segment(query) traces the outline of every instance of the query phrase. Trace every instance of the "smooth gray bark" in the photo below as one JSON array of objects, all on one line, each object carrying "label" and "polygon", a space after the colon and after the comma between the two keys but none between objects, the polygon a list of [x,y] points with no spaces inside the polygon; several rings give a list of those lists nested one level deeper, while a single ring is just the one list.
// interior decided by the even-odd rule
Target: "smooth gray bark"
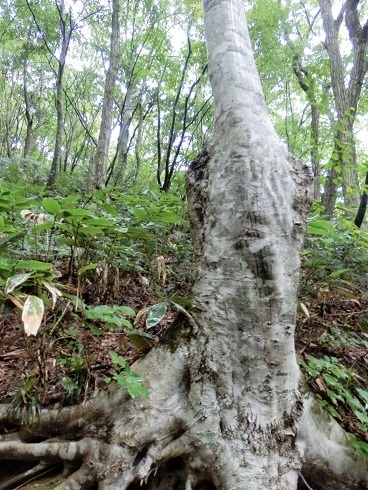
[{"label": "smooth gray bark", "polygon": [[66,15],[64,0],[61,0],[60,4],[55,3],[59,13],[59,18],[61,37],[61,41],[60,54],[58,60],[58,65],[56,81],[56,91],[55,95],[56,101],[56,110],[57,116],[55,142],[52,162],[50,171],[47,182],[47,187],[54,187],[56,183],[56,179],[60,168],[64,125],[64,93],[63,95],[64,89],[63,84],[66,59],[72,34],[75,26],[73,26],[71,16],[71,10]]},{"label": "smooth gray bark", "polygon": [[[330,162],[331,167],[325,185],[322,201],[325,209],[324,213],[329,216],[333,214],[339,187],[338,180],[342,179],[343,198],[347,204],[357,204],[359,195],[357,187],[358,183],[356,164],[355,144],[353,132],[359,99],[364,79],[368,69],[367,57],[368,41],[368,19],[361,25],[360,19],[359,0],[348,0],[342,4],[341,10],[336,18],[333,17],[331,0],[319,0],[324,29],[326,34],[325,46],[329,57],[331,82],[335,107],[337,115],[333,152]],[[344,19],[351,44],[352,67],[348,71],[344,65],[340,45],[340,29]]]},{"label": "smooth gray bark", "polygon": [[120,7],[120,0],[112,0],[112,17],[110,42],[109,65],[106,75],[101,117],[101,122],[97,146],[91,166],[91,175],[89,181],[89,190],[96,188],[100,189],[105,187],[106,177],[107,162],[112,130],[113,111],[114,101],[114,93],[119,64],[119,53],[120,23],[119,19]]}]

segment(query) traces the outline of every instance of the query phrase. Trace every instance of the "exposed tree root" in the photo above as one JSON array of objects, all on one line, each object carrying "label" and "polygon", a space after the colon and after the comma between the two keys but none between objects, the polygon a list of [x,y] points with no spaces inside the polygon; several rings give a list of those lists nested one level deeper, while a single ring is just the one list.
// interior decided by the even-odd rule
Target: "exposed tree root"
[{"label": "exposed tree root", "polygon": [[[0,477],[0,490],[13,488],[17,481],[23,481],[27,476],[35,477],[50,466],[58,463],[64,466],[64,481],[58,486],[58,490],[72,490],[93,488],[98,484],[99,490],[132,490],[140,488],[162,490],[179,489],[186,490],[215,489],[283,490],[296,488],[301,462],[295,452],[292,461],[289,453],[295,451],[296,421],[302,405],[298,402],[280,420],[276,419],[261,427],[255,416],[245,412],[237,416],[234,410],[237,400],[224,400],[218,392],[219,380],[203,361],[205,341],[194,340],[191,346],[185,339],[185,329],[181,342],[177,342],[178,333],[174,331],[136,367],[150,390],[149,400],[127,398],[123,391],[93,399],[81,406],[42,412],[40,417],[23,424],[18,432],[10,432],[0,436],[0,460],[36,461],[40,465],[3,484]],[[303,460],[302,473],[313,489],[349,489],[368,488],[367,459],[358,456],[349,445],[343,431],[308,397],[298,429],[298,450]],[[19,422],[5,407],[0,407],[0,418],[3,425]],[[274,466],[267,451],[278,449],[281,463],[277,472],[273,476]],[[256,474],[261,461],[264,473]]]},{"label": "exposed tree root", "polygon": [[358,453],[350,443],[348,435],[335,420],[326,413],[312,395],[307,395],[304,400],[304,408],[303,415],[299,421],[297,443],[303,459],[302,474],[312,485],[314,490],[343,489],[355,490],[368,489],[368,457]]},{"label": "exposed tree root", "polygon": [[0,490],[6,490],[14,488],[18,485],[23,483],[32,481],[45,475],[54,469],[55,469],[56,465],[48,464],[43,462],[38,464],[32,468],[19,474],[3,483],[0,482]]}]

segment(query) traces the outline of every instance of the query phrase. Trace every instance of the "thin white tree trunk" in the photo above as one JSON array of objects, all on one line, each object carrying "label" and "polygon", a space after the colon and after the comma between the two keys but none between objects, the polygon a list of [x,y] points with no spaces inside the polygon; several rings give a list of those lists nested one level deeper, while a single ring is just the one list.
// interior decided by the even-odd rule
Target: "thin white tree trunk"
[{"label": "thin white tree trunk", "polygon": [[107,162],[112,130],[113,111],[114,101],[114,93],[119,64],[119,54],[120,22],[119,18],[120,8],[120,0],[112,0],[112,19],[110,44],[109,65],[106,76],[101,117],[101,123],[96,151],[90,169],[91,174],[88,180],[88,187],[90,192],[94,188],[105,188]]}]

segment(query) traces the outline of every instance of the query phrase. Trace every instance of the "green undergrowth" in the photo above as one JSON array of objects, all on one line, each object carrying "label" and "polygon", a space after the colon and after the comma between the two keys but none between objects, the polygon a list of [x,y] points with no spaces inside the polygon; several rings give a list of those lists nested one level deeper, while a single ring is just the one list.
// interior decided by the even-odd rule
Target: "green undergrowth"
[{"label": "green undergrowth", "polygon": [[364,455],[368,454],[368,317],[366,289],[368,285],[368,234],[365,230],[356,228],[349,217],[342,216],[335,220],[328,221],[317,214],[310,219],[302,257],[302,270],[297,347],[299,353],[299,363],[303,367],[307,382],[318,398],[323,408],[342,424],[347,431],[356,434],[351,436],[352,444]]},{"label": "green undergrowth", "polygon": [[[181,198],[152,189],[141,192],[123,192],[110,188],[95,191],[90,195],[39,195],[40,187],[25,186],[3,181],[0,192],[0,305],[3,314],[11,314],[16,310],[21,314],[24,347],[37,366],[33,373],[24,372],[12,401],[14,409],[22,412],[27,417],[36,415],[42,402],[42,394],[49,389],[47,377],[47,359],[50,354],[48,346],[58,344],[67,355],[59,354],[56,360],[66,374],[60,379],[60,388],[63,392],[63,403],[71,403],[82,399],[93,390],[93,360],[80,339],[82,331],[88,330],[94,339],[112,334],[125,341],[117,344],[145,353],[158,341],[154,332],[149,331],[164,318],[169,306],[186,311],[175,296],[175,285],[183,279],[189,282],[191,254],[186,209]],[[149,396],[138,375],[131,370],[129,360],[125,360],[121,352],[110,351],[105,382],[115,381],[133,396]],[[122,296],[121,290],[122,277],[139,280],[155,305],[147,305],[140,313],[128,305],[121,304]],[[146,329],[137,324],[146,317]]]},{"label": "green undergrowth", "polygon": [[[137,191],[108,188],[89,195],[50,193],[38,185],[20,185],[3,180],[0,191],[0,305],[4,320],[1,328],[5,331],[7,317],[18,318],[19,334],[14,338],[27,354],[31,367],[23,369],[16,384],[5,398],[25,419],[37,416],[42,406],[76,403],[95,393],[101,384],[117,383],[132,396],[150,396],[139,377],[130,367],[135,360],[144,355],[156,344],[168,324],[178,311],[183,312],[191,323],[192,318],[188,310],[193,305],[184,297],[191,284],[192,257],[186,208],[182,198],[185,190],[172,194],[164,194],[153,188]],[[368,454],[368,391],[368,311],[365,305],[368,282],[368,233],[351,225],[352,220],[342,216],[330,222],[317,214],[310,219],[302,257],[302,266],[297,347],[300,362],[310,388],[314,391],[322,406],[350,432],[352,444],[362,453]]]}]

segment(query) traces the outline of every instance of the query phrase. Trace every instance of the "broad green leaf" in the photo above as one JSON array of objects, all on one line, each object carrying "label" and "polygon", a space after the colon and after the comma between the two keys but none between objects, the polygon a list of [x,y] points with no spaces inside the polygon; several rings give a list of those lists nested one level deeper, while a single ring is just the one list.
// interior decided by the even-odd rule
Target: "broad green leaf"
[{"label": "broad green leaf", "polygon": [[171,302],[178,304],[183,307],[195,307],[195,303],[191,300],[186,298],[176,296],[172,296],[170,299]]},{"label": "broad green leaf", "polygon": [[9,294],[14,291],[15,288],[27,281],[32,274],[32,272],[29,273],[19,274],[17,274],[12,276],[8,278],[6,283],[5,292],[7,294]]},{"label": "broad green leaf", "polygon": [[72,208],[70,209],[64,210],[63,213],[64,217],[81,217],[88,216],[93,217],[91,216],[92,212],[87,209],[81,208]]},{"label": "broad green leaf", "polygon": [[166,313],[168,305],[168,303],[166,302],[162,302],[156,304],[149,308],[148,317],[147,315],[146,323],[146,327],[149,329],[153,327],[159,323],[162,319]]},{"label": "broad green leaf", "polygon": [[36,296],[30,295],[26,299],[23,309],[22,316],[22,320],[24,324],[24,330],[27,336],[36,335],[38,331],[41,324],[44,312],[44,304],[42,300]]},{"label": "broad green leaf", "polygon": [[60,243],[63,243],[69,246],[75,246],[75,244],[76,244],[74,239],[67,237],[61,237],[59,240]]},{"label": "broad green leaf", "polygon": [[52,265],[51,263],[47,263],[38,261],[30,260],[26,260],[22,261],[18,261],[16,265],[15,266],[16,269],[31,269],[35,271],[42,271],[51,269]]},{"label": "broad green leaf", "polygon": [[21,232],[14,235],[8,236],[0,240],[0,249],[4,247],[9,243],[12,243],[17,241],[26,236],[26,232],[24,231]]},{"label": "broad green leaf", "polygon": [[12,271],[14,266],[17,262],[17,260],[6,257],[2,257],[1,259],[0,257],[0,270],[8,271],[10,272]]},{"label": "broad green leaf", "polygon": [[105,201],[106,197],[105,193],[101,190],[96,189],[95,191],[94,189],[94,197],[99,200],[101,201]]},{"label": "broad green leaf", "polygon": [[113,351],[109,351],[109,354],[111,358],[113,364],[124,368],[128,365],[122,356],[120,356]]},{"label": "broad green leaf", "polygon": [[4,228],[5,224],[3,216],[0,216],[0,230],[1,232]]},{"label": "broad green leaf", "polygon": [[341,275],[350,270],[351,269],[345,268],[347,269],[340,269],[335,271],[330,274],[330,276],[331,278],[340,276]]},{"label": "broad green leaf", "polygon": [[138,208],[134,208],[133,210],[134,214],[139,221],[149,221],[149,218],[147,213],[145,210]]},{"label": "broad green leaf", "polygon": [[114,375],[114,379],[117,381],[120,386],[126,389],[130,395],[134,398],[137,396],[141,396],[147,399],[149,395],[147,390],[142,384],[142,380],[138,374],[132,371],[127,366],[127,371]]},{"label": "broad green leaf", "polygon": [[143,228],[133,227],[128,227],[127,232],[123,232],[130,237],[132,238],[143,239],[153,239],[154,235]]},{"label": "broad green leaf", "polygon": [[189,321],[192,325],[195,325],[195,321],[193,317],[184,307],[177,303],[173,301],[170,302],[176,307],[174,308],[176,308],[180,311],[185,314]]},{"label": "broad green leaf", "polygon": [[118,217],[120,216],[117,210],[112,205],[105,203],[102,205],[102,209],[113,216]]},{"label": "broad green leaf", "polygon": [[66,197],[62,199],[60,201],[62,205],[64,205],[76,202],[80,199],[80,196],[78,195],[73,195]]},{"label": "broad green leaf", "polygon": [[356,390],[357,391],[359,395],[365,403],[366,404],[366,408],[368,408],[368,392],[362,389],[357,387]]},{"label": "broad green leaf", "polygon": [[93,269],[95,269],[101,264],[99,263],[93,263],[82,267],[78,270],[78,275],[82,275],[85,271]]},{"label": "broad green leaf", "polygon": [[326,220],[318,219],[320,220],[314,219],[310,221],[309,221],[308,225],[307,230],[308,233],[321,235],[326,236],[336,235],[336,230],[330,222]]},{"label": "broad green leaf", "polygon": [[83,223],[87,225],[91,225],[105,227],[109,227],[114,226],[115,222],[106,218],[88,218],[83,221]]},{"label": "broad green leaf", "polygon": [[98,336],[103,334],[102,330],[97,327],[93,325],[88,325],[88,326],[90,330],[93,334]]},{"label": "broad green leaf", "polygon": [[117,308],[120,309],[118,310],[128,316],[133,317],[134,317],[136,313],[135,312],[131,307],[125,306],[121,306]]},{"label": "broad green leaf", "polygon": [[[79,239],[86,239],[90,240],[96,235],[100,235],[104,233],[103,229],[101,227],[93,226],[85,226],[83,225],[78,231],[78,235],[77,235]],[[85,221],[82,222],[85,223]]]},{"label": "broad green leaf", "polygon": [[52,198],[48,198],[46,197],[42,199],[42,203],[46,211],[51,214],[54,215],[58,214],[61,210],[61,207],[58,201]]},{"label": "broad green leaf", "polygon": [[43,231],[49,229],[51,229],[54,225],[55,224],[51,221],[49,221],[35,226],[31,228],[32,233],[37,233],[35,232]]},{"label": "broad green leaf", "polygon": [[155,215],[150,219],[155,222],[176,223],[185,221],[181,218],[181,217],[174,213],[170,211],[161,211]]},{"label": "broad green leaf", "polygon": [[361,423],[368,424],[368,415],[362,411],[355,410],[354,412],[356,416]]}]

